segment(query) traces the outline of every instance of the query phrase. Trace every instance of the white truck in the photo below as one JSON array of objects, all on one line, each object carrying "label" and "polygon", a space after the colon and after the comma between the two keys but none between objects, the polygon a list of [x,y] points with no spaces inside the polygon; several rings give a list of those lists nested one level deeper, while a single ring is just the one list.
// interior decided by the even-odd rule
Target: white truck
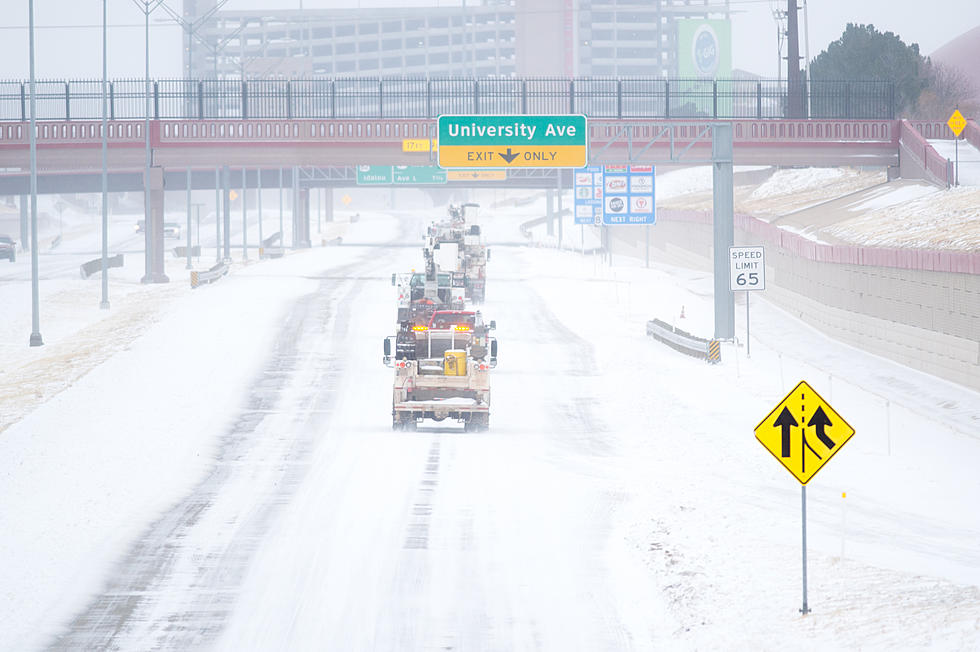
[{"label": "white truck", "polygon": [[415,355],[409,355],[400,347],[392,354],[392,336],[384,340],[384,362],[395,369],[392,400],[392,427],[396,430],[415,430],[420,421],[430,419],[439,422],[448,418],[463,423],[465,431],[479,431],[489,429],[490,403],[489,371],[497,364],[497,341],[488,335],[496,323],[484,325],[479,313],[464,311],[436,311],[427,327],[420,327]]}]

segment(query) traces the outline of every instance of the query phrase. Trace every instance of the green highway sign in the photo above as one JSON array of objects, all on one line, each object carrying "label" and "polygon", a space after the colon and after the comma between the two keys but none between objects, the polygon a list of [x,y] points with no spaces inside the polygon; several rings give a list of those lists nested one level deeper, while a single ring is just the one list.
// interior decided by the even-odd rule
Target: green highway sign
[{"label": "green highway sign", "polygon": [[433,166],[394,166],[393,173],[393,182],[396,184],[410,184],[414,185],[433,184],[443,184],[447,183],[447,171]]},{"label": "green highway sign", "polygon": [[393,166],[359,165],[356,169],[356,185],[422,185],[443,184],[447,183],[447,171],[433,166]]},{"label": "green highway sign", "polygon": [[356,181],[357,185],[387,185],[392,183],[392,166],[357,165],[356,168]]},{"label": "green highway sign", "polygon": [[585,115],[443,115],[438,117],[439,166],[445,168],[540,168],[583,167],[587,161],[588,138],[587,121]]}]

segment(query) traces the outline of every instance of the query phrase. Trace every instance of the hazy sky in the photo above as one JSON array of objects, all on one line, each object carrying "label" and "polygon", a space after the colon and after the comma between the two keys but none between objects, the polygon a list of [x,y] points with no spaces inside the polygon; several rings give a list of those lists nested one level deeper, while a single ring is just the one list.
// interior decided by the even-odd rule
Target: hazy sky
[{"label": "hazy sky", "polygon": [[[809,37],[811,57],[815,56],[841,34],[847,22],[872,23],[879,29],[896,32],[905,42],[918,42],[922,53],[928,54],[956,36],[980,24],[980,0],[809,0]],[[101,22],[102,0],[35,0],[36,48],[36,74],[39,79],[97,78],[101,76]],[[776,27],[771,13],[776,0],[732,0],[731,7],[738,12],[733,19],[733,66],[769,77],[776,75]],[[109,0],[109,76],[117,78],[142,77],[144,69],[143,13],[132,0]],[[0,19],[0,79],[19,79],[28,77],[28,0],[3,0],[4,10]],[[175,77],[180,75],[181,32],[167,18],[161,8],[151,15],[151,77]],[[258,9],[273,6],[281,8],[313,8],[430,5],[434,2],[308,0],[231,0],[225,8]],[[179,10],[181,0],[166,0],[170,6]],[[443,5],[460,4],[451,0],[441,0]]]}]

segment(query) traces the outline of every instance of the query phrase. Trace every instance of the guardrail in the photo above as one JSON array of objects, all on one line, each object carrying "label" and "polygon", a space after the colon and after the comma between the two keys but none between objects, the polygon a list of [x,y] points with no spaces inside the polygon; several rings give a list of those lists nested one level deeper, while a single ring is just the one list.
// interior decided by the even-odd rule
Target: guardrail
[{"label": "guardrail", "polygon": [[281,246],[274,247],[273,245],[281,240],[281,232],[277,232],[262,240],[259,250],[259,258],[277,258],[282,257],[285,253],[285,249]]},{"label": "guardrail", "polygon": [[200,287],[201,285],[213,283],[228,273],[229,269],[228,265],[222,262],[215,265],[206,271],[192,271],[190,277],[191,287],[194,288]]},{"label": "guardrail", "polygon": [[[80,267],[80,274],[82,279],[87,279],[97,272],[101,271],[102,263],[102,259],[98,258],[84,263]],[[119,254],[107,258],[109,268],[123,267],[123,254]]]},{"label": "guardrail", "polygon": [[712,364],[716,364],[721,361],[719,340],[699,338],[658,319],[654,319],[647,322],[646,333],[655,339],[682,353],[705,360]]}]

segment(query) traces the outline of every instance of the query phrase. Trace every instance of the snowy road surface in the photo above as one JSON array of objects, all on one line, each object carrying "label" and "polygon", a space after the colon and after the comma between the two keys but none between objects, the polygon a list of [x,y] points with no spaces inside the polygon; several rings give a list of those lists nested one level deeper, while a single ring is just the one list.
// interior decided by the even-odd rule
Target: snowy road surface
[{"label": "snowy road surface", "polygon": [[[980,484],[976,476],[980,396],[826,340],[760,300],[754,310],[752,360],[730,345],[716,368],[678,354],[644,336],[647,318],[676,319],[682,305],[694,333],[710,331],[710,277],[668,269],[609,269],[580,254],[500,246],[493,250],[485,316],[497,320],[501,362],[493,374],[491,430],[477,435],[447,424],[426,424],[416,434],[390,431],[391,371],[381,364],[381,340],[395,328],[390,273],[421,265],[418,248],[385,244],[417,241],[423,219],[365,219],[342,247],[322,248],[242,268],[218,284],[178,298],[144,335],[0,435],[0,494],[9,507],[0,516],[0,649],[441,650],[575,650],[904,648],[975,649],[980,643]],[[800,375],[815,383],[859,433],[810,486],[810,604],[816,613],[800,618],[799,487],[754,440],[751,430]]]}]

